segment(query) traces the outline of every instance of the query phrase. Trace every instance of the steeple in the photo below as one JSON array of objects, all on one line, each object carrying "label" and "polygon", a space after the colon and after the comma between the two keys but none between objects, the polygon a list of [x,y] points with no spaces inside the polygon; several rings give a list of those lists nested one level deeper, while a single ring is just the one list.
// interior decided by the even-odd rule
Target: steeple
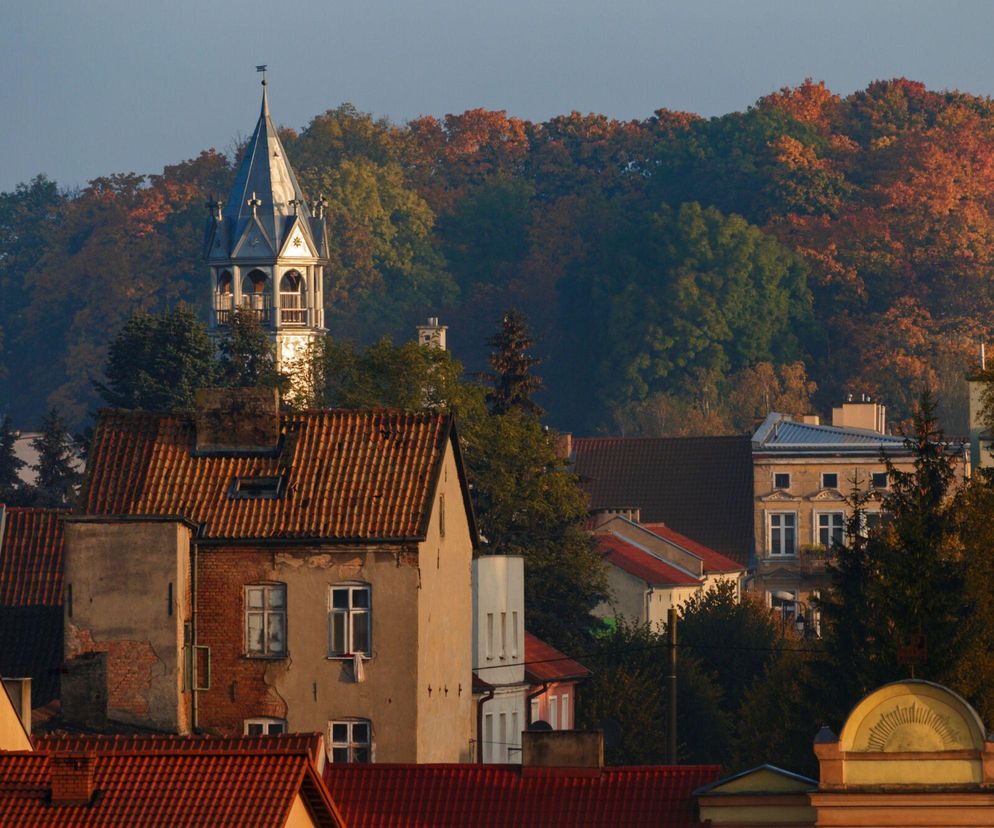
[{"label": "steeple", "polygon": [[270,115],[267,83],[264,75],[260,115],[224,205],[211,202],[203,255],[210,266],[214,313],[211,325],[216,334],[228,324],[233,310],[254,313],[275,339],[278,361],[285,368],[314,338],[323,334],[323,270],[328,248],[321,198],[317,203],[317,216],[311,213]]}]

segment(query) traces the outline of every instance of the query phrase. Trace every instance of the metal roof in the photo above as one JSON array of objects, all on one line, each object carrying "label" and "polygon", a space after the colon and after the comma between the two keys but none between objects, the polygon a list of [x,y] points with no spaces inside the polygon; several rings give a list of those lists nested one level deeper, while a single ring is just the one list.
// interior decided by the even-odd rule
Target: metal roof
[{"label": "metal roof", "polygon": [[817,451],[849,451],[877,453],[885,450],[889,453],[909,451],[903,437],[881,434],[872,430],[811,424],[793,421],[783,414],[774,412],[769,414],[764,422],[753,435],[752,442],[754,451],[802,452]]}]

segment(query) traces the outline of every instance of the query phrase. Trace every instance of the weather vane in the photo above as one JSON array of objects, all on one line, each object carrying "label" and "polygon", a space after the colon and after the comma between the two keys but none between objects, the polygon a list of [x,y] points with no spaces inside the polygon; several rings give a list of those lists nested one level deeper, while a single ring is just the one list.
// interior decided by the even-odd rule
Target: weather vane
[{"label": "weather vane", "polygon": [[267,65],[256,65],[256,71],[263,73],[262,85],[264,86],[267,84],[266,77]]}]

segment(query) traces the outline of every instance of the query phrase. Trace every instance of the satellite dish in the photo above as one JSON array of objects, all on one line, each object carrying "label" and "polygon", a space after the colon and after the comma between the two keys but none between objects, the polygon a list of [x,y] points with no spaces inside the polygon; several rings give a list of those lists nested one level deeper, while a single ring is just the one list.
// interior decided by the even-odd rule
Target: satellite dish
[{"label": "satellite dish", "polygon": [[621,725],[616,719],[611,718],[607,718],[600,721],[600,728],[603,732],[605,748],[615,748],[621,745],[623,741],[623,731]]},{"label": "satellite dish", "polygon": [[529,724],[528,731],[534,732],[538,731],[539,732],[552,731],[553,729],[551,725],[547,721],[541,720],[537,720]]}]

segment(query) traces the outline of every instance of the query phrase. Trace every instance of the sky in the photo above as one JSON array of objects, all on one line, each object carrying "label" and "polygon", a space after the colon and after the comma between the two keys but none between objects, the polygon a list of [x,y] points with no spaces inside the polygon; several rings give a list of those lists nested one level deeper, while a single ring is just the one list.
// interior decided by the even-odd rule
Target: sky
[{"label": "sky", "polygon": [[744,109],[763,95],[811,77],[844,96],[875,80],[905,76],[933,88],[994,95],[994,1],[982,0],[927,2],[912,0],[567,0],[314,0],[267,2],[252,0],[33,0],[29,3],[5,2],[0,9],[0,192],[43,173],[68,189],[113,172],[153,173],[213,146],[224,152],[251,132],[257,115],[260,91],[254,65],[268,63],[271,111],[277,123],[301,129],[315,115],[345,102],[400,123],[423,114],[441,116],[481,106],[536,121],[574,110],[626,119],[647,117],[660,107],[711,116]]}]

